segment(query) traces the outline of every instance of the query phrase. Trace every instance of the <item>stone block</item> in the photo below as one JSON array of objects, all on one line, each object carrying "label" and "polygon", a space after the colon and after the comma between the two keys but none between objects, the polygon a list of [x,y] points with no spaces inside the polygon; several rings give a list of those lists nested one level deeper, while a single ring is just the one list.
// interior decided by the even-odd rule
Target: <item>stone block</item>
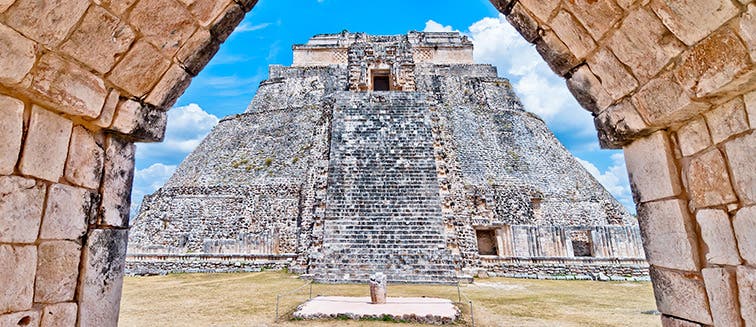
[{"label": "stone block", "polygon": [[21,82],[22,80],[32,68],[36,59],[36,51],[37,47],[35,43],[7,26],[0,24],[0,46],[3,50],[0,54],[0,83],[7,84],[15,84]]},{"label": "stone block", "polygon": [[115,113],[117,105],[119,104],[120,98],[119,92],[115,90],[111,90],[106,100],[100,115],[97,119],[93,121],[93,124],[99,127],[106,128],[110,127],[112,123]]},{"label": "stone block", "polygon": [[743,96],[744,98],[744,102],[746,109],[748,117],[748,122],[751,129],[756,129],[756,91],[751,91]]},{"label": "stone block", "polygon": [[234,2],[231,2],[223,11],[223,13],[213,21],[210,31],[214,38],[223,43],[233,31],[242,21],[246,12],[242,7]]},{"label": "stone block", "polygon": [[127,135],[139,141],[146,142],[151,142],[162,141],[164,135],[167,122],[167,116],[165,111],[150,106],[146,106],[132,100],[126,100],[119,103],[111,129]]},{"label": "stone block", "polygon": [[588,33],[576,19],[567,11],[562,10],[551,20],[551,26],[553,30],[563,43],[568,47],[575,57],[579,59],[585,58],[596,46],[595,42]]},{"label": "stone block", "polygon": [[756,207],[753,206],[749,207],[745,207],[738,210],[733,219],[732,223],[741,257],[746,260],[749,264],[754,265],[756,264],[756,237],[753,236],[756,235]]},{"label": "stone block", "polygon": [[45,213],[40,234],[40,239],[57,240],[79,240],[86,232],[88,223],[92,217],[96,214],[97,206],[97,195],[89,190],[84,189],[61,184],[54,184],[49,187]]},{"label": "stone block", "polygon": [[630,100],[623,100],[617,104],[609,107],[608,109],[600,113],[594,120],[595,125],[598,132],[599,140],[602,148],[620,148],[626,145],[633,140],[638,133],[648,127]]},{"label": "stone block", "polygon": [[200,28],[195,33],[178,52],[176,57],[184,66],[187,72],[194,76],[196,76],[215,54],[219,49],[220,42],[213,38],[209,31]]},{"label": "stone block", "polygon": [[3,16],[5,23],[25,35],[51,48],[53,48],[60,44],[83,15],[90,3],[88,0],[50,0],[46,1],[28,0],[16,0],[13,6],[10,7]]},{"label": "stone block", "polygon": [[0,0],[0,13],[2,13],[6,10],[13,4],[15,0]]},{"label": "stone block", "polygon": [[19,167],[22,174],[32,176],[54,182],[57,182],[63,175],[65,163],[68,152],[68,147],[72,129],[72,123],[71,121],[39,107],[35,105],[32,108],[30,121],[28,130]]},{"label": "stone block", "polygon": [[78,295],[79,303],[79,324],[83,326],[116,327],[118,321],[127,243],[127,230],[111,229],[96,229],[90,231],[87,240],[82,258],[82,277]]},{"label": "stone block", "polygon": [[715,326],[732,326],[734,327],[743,326],[740,316],[740,310],[737,293],[737,284],[735,272],[722,268],[704,268],[702,272],[711,309],[712,316]]},{"label": "stone block", "polygon": [[95,3],[104,7],[110,8],[114,12],[118,15],[123,16],[125,12],[135,4],[139,0],[94,0]]},{"label": "stone block", "polygon": [[93,119],[99,116],[108,92],[101,78],[84,69],[77,64],[68,61],[52,53],[48,53],[42,57],[33,73],[32,90],[38,95],[42,97],[57,110],[70,114]]},{"label": "stone block", "polygon": [[128,227],[130,206],[131,188],[133,180],[134,168],[135,144],[114,135],[106,137],[106,151],[104,175],[102,186],[102,213],[103,215],[101,224],[118,227]]},{"label": "stone block", "polygon": [[572,75],[567,81],[568,88],[573,95],[584,108],[595,114],[599,113],[608,107],[611,103],[612,99],[602,86],[600,81],[596,77],[587,65],[581,65]]},{"label": "stone block", "polygon": [[706,292],[702,276],[696,272],[685,272],[669,270],[652,266],[650,269],[650,275],[652,280],[657,307],[659,311],[665,314],[708,325],[712,324],[712,320]]},{"label": "stone block", "polygon": [[92,189],[95,189],[99,187],[102,174],[104,155],[104,151],[95,139],[91,132],[81,126],[76,126],[73,129],[65,172],[66,179],[73,184]]},{"label": "stone block", "polygon": [[691,159],[687,166],[683,167],[683,172],[686,176],[688,188],[688,193],[690,197],[692,206],[696,208],[708,207],[725,204],[737,201],[731,185],[727,167],[720,151],[716,148],[695,157]]},{"label": "stone block", "polygon": [[700,228],[701,234],[705,247],[706,255],[706,259],[708,263],[718,265],[739,265],[741,261],[738,251],[732,226],[728,215],[725,211],[717,209],[704,209],[696,211],[696,219]]},{"label": "stone block", "polygon": [[681,152],[683,156],[689,156],[709,147],[712,144],[708,129],[704,118],[700,117],[697,117],[680,127],[680,128],[677,132],[677,139]]},{"label": "stone block", "polygon": [[724,144],[725,151],[727,156],[734,187],[742,203],[748,205],[756,203],[756,173],[756,160],[754,160],[754,153],[756,153],[756,134],[752,132],[751,133],[732,140]]},{"label": "stone block", "polygon": [[522,0],[518,2],[523,5],[526,9],[533,13],[540,21],[544,23],[548,22],[550,17],[553,12],[558,6],[560,1],[556,0]]},{"label": "stone block", "polygon": [[206,27],[224,10],[231,1],[205,0],[180,0],[186,5],[189,10],[198,20],[201,26]]},{"label": "stone block", "polygon": [[32,308],[34,285],[34,279],[36,267],[37,255],[36,246],[28,246],[0,245],[0,262],[4,263],[0,267],[0,284],[4,285],[0,291],[0,314],[15,311],[28,310]]},{"label": "stone block", "polygon": [[62,44],[61,51],[77,59],[102,74],[108,72],[127,50],[134,40],[135,35],[131,28],[116,16],[99,6],[91,6],[84,16],[82,21],[67,40]]},{"label": "stone block", "polygon": [[608,46],[619,59],[631,68],[635,76],[643,83],[655,75],[668,63],[670,59],[676,56],[684,49],[684,45],[672,35],[669,32],[655,15],[642,7],[631,12],[624,20],[619,28],[607,41]]},{"label": "stone block", "polygon": [[628,94],[638,86],[636,79],[628,72],[624,66],[614,55],[611,51],[606,48],[601,48],[590,58],[588,59],[588,63],[592,72],[599,78],[603,87],[612,99],[618,99]]},{"label": "stone block", "polygon": [[724,28],[701,41],[684,54],[680,63],[675,70],[675,75],[685,89],[689,90],[697,97],[701,98],[739,89],[753,78],[748,49],[745,47],[733,28]]},{"label": "stone block", "polygon": [[0,95],[0,114],[3,118],[0,122],[0,139],[4,141],[0,145],[0,175],[9,175],[13,173],[20,154],[23,131],[23,125],[24,103],[16,99],[6,96]]},{"label": "stone block", "polygon": [[562,41],[551,31],[544,31],[536,44],[536,49],[552,70],[553,71],[560,76],[564,76],[572,69],[580,64],[580,61],[576,58]]},{"label": "stone block", "polygon": [[650,264],[662,267],[692,271],[697,271],[700,267],[695,227],[688,213],[684,201],[680,200],[664,200],[654,202],[644,203],[638,206],[638,218],[647,259]]},{"label": "stone block", "polygon": [[[173,56],[178,50],[194,32],[197,27],[193,18],[185,6],[181,5],[178,1],[166,0],[141,0],[135,5],[130,14],[130,23],[138,29],[142,35],[142,40],[149,42],[156,47],[165,55],[169,57]],[[155,10],[155,8],[160,8],[160,10]],[[170,30],[170,34],[165,32]]]},{"label": "stone block", "polygon": [[154,88],[152,92],[147,97],[144,102],[146,102],[158,108],[158,109],[167,110],[171,108],[179,97],[189,85],[191,81],[191,76],[182,68],[174,63]]},{"label": "stone block", "polygon": [[32,179],[28,179],[15,176],[0,176],[0,242],[5,243],[33,243],[36,241],[40,226],[45,198],[45,185]]},{"label": "stone block", "polygon": [[692,46],[718,28],[726,21],[738,14],[739,10],[728,0],[712,0],[691,2],[683,1],[685,2],[670,0],[653,0],[650,5],[653,10],[662,20],[664,25],[668,27],[670,31],[687,45]]},{"label": "stone block", "polygon": [[37,267],[34,296],[34,303],[54,303],[70,301],[74,300],[77,284],[81,254],[81,246],[77,243],[70,241],[45,241],[38,246]]},{"label": "stone block", "polygon": [[663,315],[661,317],[661,326],[664,327],[703,327],[703,325],[685,320],[679,319],[671,316]]},{"label": "stone block", "polygon": [[745,322],[746,326],[756,326],[756,269],[744,266],[737,266],[737,281],[739,294],[739,300],[741,308],[741,316]]},{"label": "stone block", "polygon": [[736,98],[706,113],[705,116],[710,129],[712,138],[715,144],[719,143],[735,134],[744,132],[749,129],[744,105],[741,97]]},{"label": "stone block", "polygon": [[142,97],[149,93],[160,78],[169,67],[170,63],[154,46],[144,41],[138,40],[131,49],[114,69],[109,76],[110,81],[127,91],[130,96]]},{"label": "stone block", "polygon": [[695,96],[688,90],[681,86],[672,74],[663,74],[645,84],[632,98],[639,111],[651,125],[660,126],[666,126],[676,122],[681,122],[689,119],[698,114],[703,112],[709,108],[708,103],[698,102],[692,100]]},{"label": "stone block", "polygon": [[568,9],[581,23],[595,40],[599,40],[608,30],[622,18],[624,11],[611,0],[599,0],[597,1],[567,1],[563,3]]},{"label": "stone block", "polygon": [[660,131],[643,138],[639,139],[624,148],[625,159],[635,202],[640,203],[677,195],[681,193],[680,179],[674,161],[672,149],[666,132]]},{"label": "stone block", "polygon": [[0,315],[0,326],[28,326],[33,327],[40,326],[40,312],[36,310],[19,312],[2,315]]},{"label": "stone block", "polygon": [[40,327],[64,327],[75,326],[77,318],[77,311],[78,307],[76,303],[67,302],[69,303],[58,303],[44,306],[42,313],[41,323]]},{"label": "stone block", "polygon": [[737,32],[741,39],[745,42],[749,52],[752,62],[756,60],[756,5],[751,1],[747,8],[747,11],[740,16],[737,26]]},{"label": "stone block", "polygon": [[526,11],[520,3],[516,3],[512,8],[511,12],[507,16],[508,21],[529,43],[535,43],[539,35],[538,31],[539,27],[537,22],[527,10]]}]

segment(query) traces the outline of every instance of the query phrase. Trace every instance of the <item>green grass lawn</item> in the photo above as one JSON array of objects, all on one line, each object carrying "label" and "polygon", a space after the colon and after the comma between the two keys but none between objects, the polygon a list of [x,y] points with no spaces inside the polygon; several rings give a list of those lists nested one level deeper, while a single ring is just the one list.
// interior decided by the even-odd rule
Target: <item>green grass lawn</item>
[{"label": "green grass lawn", "polygon": [[[268,271],[259,273],[221,274],[184,274],[144,277],[127,277],[124,282],[120,319],[120,326],[332,326],[393,326],[397,323],[370,321],[290,321],[285,318],[274,322],[276,295],[297,288],[306,282],[289,273]],[[474,284],[462,285],[460,290],[473,301],[476,326],[660,326],[659,316],[641,313],[655,309],[651,284],[647,282],[607,282],[530,280],[501,278],[477,279]],[[388,296],[424,296],[448,298],[457,301],[457,288],[452,286],[412,285],[389,285]],[[369,296],[368,285],[345,285],[313,284],[313,295]],[[309,286],[292,295],[281,300],[281,310],[284,315],[290,314],[296,306],[306,300],[309,294]],[[469,324],[469,309],[464,307],[465,315],[463,325]],[[416,326],[404,323],[400,326]]]}]

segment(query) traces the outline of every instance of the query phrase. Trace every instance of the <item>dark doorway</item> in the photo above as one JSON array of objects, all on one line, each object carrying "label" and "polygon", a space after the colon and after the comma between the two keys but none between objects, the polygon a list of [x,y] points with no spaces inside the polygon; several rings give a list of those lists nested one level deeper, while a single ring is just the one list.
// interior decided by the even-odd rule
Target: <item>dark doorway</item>
[{"label": "dark doorway", "polygon": [[476,230],[476,236],[477,236],[479,255],[498,255],[497,246],[496,235],[495,230]]},{"label": "dark doorway", "polygon": [[592,247],[591,236],[590,231],[574,231],[570,233],[571,242],[572,240],[573,253],[575,257],[592,257]]},{"label": "dark doorway", "polygon": [[390,91],[389,76],[387,75],[378,75],[378,74],[373,77],[373,90],[376,91]]}]

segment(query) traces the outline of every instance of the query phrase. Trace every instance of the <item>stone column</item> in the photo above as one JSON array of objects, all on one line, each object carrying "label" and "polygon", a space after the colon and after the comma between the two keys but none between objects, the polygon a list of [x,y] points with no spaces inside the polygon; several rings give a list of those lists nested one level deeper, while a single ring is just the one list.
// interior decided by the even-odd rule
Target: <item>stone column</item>
[{"label": "stone column", "polygon": [[387,282],[387,278],[385,274],[379,272],[374,274],[370,276],[370,284],[371,304],[386,304],[387,292],[386,288]]}]

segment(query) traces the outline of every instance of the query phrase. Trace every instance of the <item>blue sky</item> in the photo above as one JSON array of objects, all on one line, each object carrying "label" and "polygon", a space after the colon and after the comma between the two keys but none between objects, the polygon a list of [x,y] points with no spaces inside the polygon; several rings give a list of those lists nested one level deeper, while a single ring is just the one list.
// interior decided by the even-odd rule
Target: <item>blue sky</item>
[{"label": "blue sky", "polygon": [[160,188],[185,156],[194,149],[221,117],[243,112],[254,95],[260,82],[267,78],[267,67],[271,64],[291,65],[292,59],[291,44],[304,43],[314,34],[339,32],[345,30],[375,34],[403,34],[412,30],[425,31],[459,31],[471,37],[475,45],[475,62],[496,64],[500,76],[509,78],[527,109],[543,118],[558,138],[601,183],[630,210],[634,211],[623,158],[621,151],[600,150],[590,114],[581,108],[569,93],[563,80],[551,72],[532,46],[525,42],[487,0],[452,1],[448,0],[420,1],[394,0],[372,1],[322,0],[261,0],[224,44],[218,53],[191,85],[170,112],[165,142],[158,144],[138,144],[132,208],[137,209],[142,197]]}]

